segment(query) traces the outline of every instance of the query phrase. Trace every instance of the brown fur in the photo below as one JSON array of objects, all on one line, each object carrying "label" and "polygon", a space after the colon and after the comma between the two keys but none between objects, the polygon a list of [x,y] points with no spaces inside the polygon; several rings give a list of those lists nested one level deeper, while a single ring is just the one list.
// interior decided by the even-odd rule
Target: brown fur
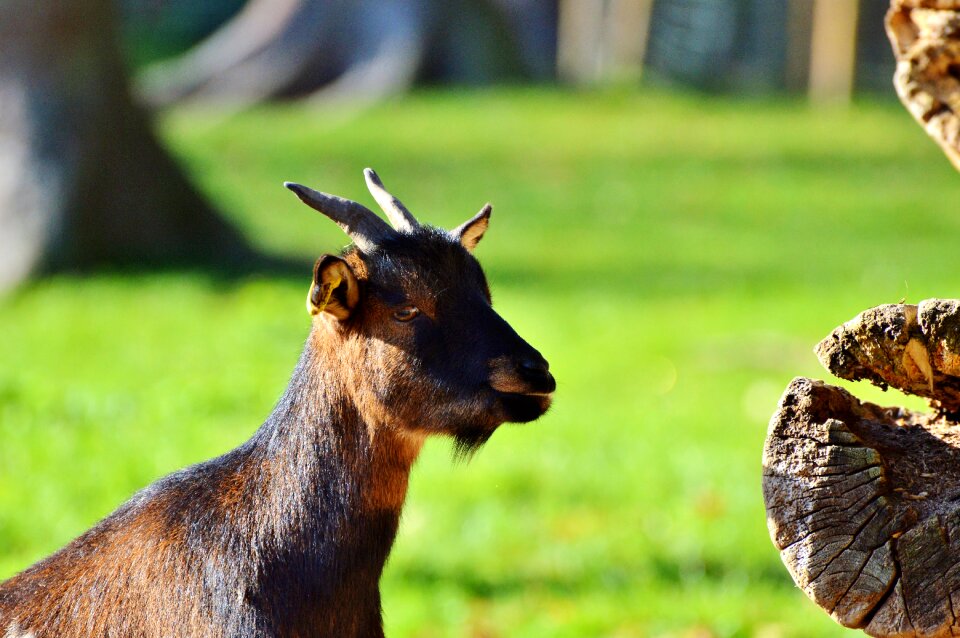
[{"label": "brown fur", "polygon": [[[504,421],[528,421],[545,412],[555,385],[544,360],[493,312],[480,268],[462,246],[427,228],[371,256],[352,251],[342,258],[323,258],[350,278],[342,286],[356,285],[355,300],[335,289],[336,312],[319,311],[289,387],[266,422],[248,442],[218,458],[170,475],[140,492],[103,521],[58,552],[0,585],[0,632],[31,634],[36,638],[137,637],[382,637],[378,580],[396,533],[411,468],[428,433],[452,435],[465,449],[475,449]],[[394,320],[397,306],[416,304],[422,314],[412,321]]]}]

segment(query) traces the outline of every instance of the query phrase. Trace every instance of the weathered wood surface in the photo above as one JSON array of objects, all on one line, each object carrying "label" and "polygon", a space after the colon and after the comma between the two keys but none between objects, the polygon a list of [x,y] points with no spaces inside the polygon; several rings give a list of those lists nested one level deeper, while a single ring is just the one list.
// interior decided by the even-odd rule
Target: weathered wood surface
[{"label": "weathered wood surface", "polygon": [[876,307],[842,325],[817,346],[817,354],[830,372],[847,379],[865,379],[929,398],[934,409],[928,413],[912,412],[899,407],[885,408],[858,400],[846,390],[816,380],[797,378],[788,386],[772,419],[763,455],[763,488],[770,534],[796,584],[839,623],[879,637],[960,636],[960,453],[960,433],[955,416],[960,394],[960,365],[960,300],[927,300],[917,306],[901,304]]},{"label": "weathered wood surface", "polygon": [[894,86],[902,102],[923,128],[941,147],[956,168],[960,171],[960,0],[892,0],[886,20],[886,28],[897,62],[894,78]]}]

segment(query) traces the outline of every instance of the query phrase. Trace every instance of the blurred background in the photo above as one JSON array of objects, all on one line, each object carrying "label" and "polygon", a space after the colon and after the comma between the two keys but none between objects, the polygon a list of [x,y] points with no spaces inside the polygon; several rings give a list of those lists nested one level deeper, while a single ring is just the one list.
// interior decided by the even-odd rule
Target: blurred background
[{"label": "blurred background", "polygon": [[[0,558],[1,579],[60,547],[158,476],[224,452],[253,433],[285,386],[309,327],[303,304],[313,259],[346,243],[339,228],[305,209],[280,183],[290,179],[369,204],[360,170],[372,165],[419,219],[450,228],[492,201],[492,227],[479,250],[500,312],[550,360],[560,386],[553,411],[534,425],[504,427],[469,465],[452,463],[448,441],[431,441],[414,471],[403,523],[382,584],[387,634],[396,637],[598,636],[667,638],[847,636],[795,588],[767,536],[760,486],[760,457],[767,421],[792,376],[825,377],[810,349],[835,326],[877,303],[959,296],[949,259],[959,228],[960,178],[896,100],[890,82],[894,62],[883,32],[884,0],[44,0],[0,1],[0,287]],[[882,404],[917,402],[857,386],[856,394]]]}]

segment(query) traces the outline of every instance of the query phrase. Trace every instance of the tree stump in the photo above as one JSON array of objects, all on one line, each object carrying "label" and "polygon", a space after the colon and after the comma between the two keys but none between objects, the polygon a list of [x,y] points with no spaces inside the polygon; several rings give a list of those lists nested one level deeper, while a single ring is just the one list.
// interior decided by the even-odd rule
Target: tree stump
[{"label": "tree stump", "polygon": [[842,379],[867,380],[882,387],[892,386],[929,399],[932,410],[927,414],[861,402],[844,389],[806,378],[795,378],[787,388],[772,419],[763,455],[763,488],[769,531],[782,559],[798,586],[839,623],[877,637],[960,636],[960,453],[960,300],[930,299],[916,305],[896,304],[869,309],[836,329],[816,347],[817,356],[828,370]]},{"label": "tree stump", "polygon": [[956,168],[960,171],[960,0],[893,0],[886,18],[886,28],[897,62],[893,84],[902,102],[917,121],[941,147]]}]

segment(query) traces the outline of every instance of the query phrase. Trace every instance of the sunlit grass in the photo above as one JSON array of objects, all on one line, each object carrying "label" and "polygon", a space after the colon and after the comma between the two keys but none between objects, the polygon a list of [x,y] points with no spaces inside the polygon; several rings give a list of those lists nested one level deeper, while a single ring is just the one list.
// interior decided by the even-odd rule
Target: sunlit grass
[{"label": "sunlit grass", "polygon": [[[279,185],[288,178],[369,203],[359,171],[369,164],[421,219],[450,227],[492,200],[494,219],[478,253],[490,276],[497,308],[549,358],[559,382],[556,407],[538,424],[504,427],[469,465],[452,465],[447,442],[430,443],[415,471],[400,536],[383,581],[388,636],[714,636],[813,637],[845,634],[795,589],[767,537],[760,488],[760,454],[767,421],[783,388],[794,375],[825,377],[810,350],[833,326],[878,303],[960,295],[949,261],[959,229],[960,178],[896,104],[862,104],[848,111],[816,111],[799,104],[724,100],[655,94],[595,96],[532,91],[470,94],[426,93],[354,114],[277,106],[226,119],[211,111],[176,112],[165,120],[162,131],[205,189],[262,247],[304,257],[338,249],[346,240],[334,225],[306,209]],[[303,304],[309,272],[301,280],[254,278],[231,282],[196,274],[55,278],[32,284],[0,305],[0,578],[62,545],[154,477],[235,446],[257,427],[286,383],[308,326]],[[867,389],[870,400],[897,401],[896,397]]]}]

